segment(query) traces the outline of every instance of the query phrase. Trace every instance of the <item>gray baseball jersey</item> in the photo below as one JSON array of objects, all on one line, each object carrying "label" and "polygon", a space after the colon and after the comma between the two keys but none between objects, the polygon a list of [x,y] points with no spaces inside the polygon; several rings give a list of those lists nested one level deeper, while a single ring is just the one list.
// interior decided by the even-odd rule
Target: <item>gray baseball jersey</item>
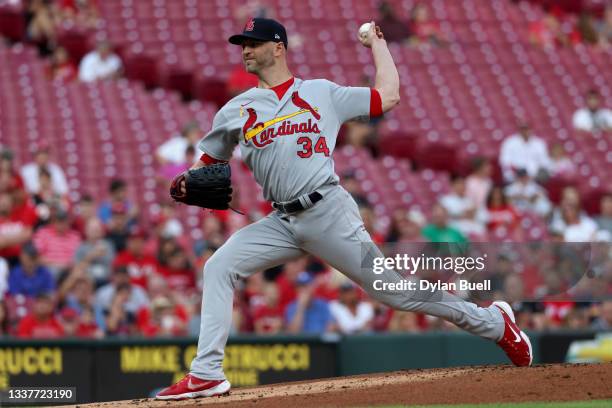
[{"label": "gray baseball jersey", "polygon": [[343,87],[325,79],[303,80],[295,78],[294,82],[279,101],[276,93],[270,89],[253,88],[229,101],[215,116],[212,129],[200,142],[199,148],[214,159],[229,160],[236,145],[240,146],[242,158],[252,171],[256,180],[262,186],[266,200],[278,202],[287,202],[327,184],[337,184],[338,178],[334,171],[332,156],[340,126],[349,119],[369,115],[371,89],[364,87]]},{"label": "gray baseball jersey", "polygon": [[341,87],[327,80],[296,80],[279,101],[274,90],[252,89],[233,99],[221,109],[214,119],[212,131],[200,142],[200,148],[207,154],[219,160],[229,160],[236,145],[240,145],[242,156],[263,188],[266,199],[278,202],[290,201],[316,190],[324,197],[310,208],[291,215],[274,212],[236,232],[206,263],[204,268],[200,334],[197,354],[191,365],[191,373],[198,378],[213,380],[226,379],[223,369],[224,349],[231,328],[233,292],[238,280],[309,253],[323,260],[362,286],[372,297],[397,309],[425,313],[443,318],[474,334],[498,341],[504,332],[504,320],[497,307],[481,308],[445,292],[439,292],[434,295],[405,291],[375,290],[372,282],[377,278],[387,282],[399,282],[403,277],[394,270],[387,270],[381,275],[374,274],[368,262],[362,263],[364,249],[368,257],[383,256],[365,229],[355,200],[337,183],[332,158],[339,126],[348,119],[369,114],[372,91],[368,88]]}]

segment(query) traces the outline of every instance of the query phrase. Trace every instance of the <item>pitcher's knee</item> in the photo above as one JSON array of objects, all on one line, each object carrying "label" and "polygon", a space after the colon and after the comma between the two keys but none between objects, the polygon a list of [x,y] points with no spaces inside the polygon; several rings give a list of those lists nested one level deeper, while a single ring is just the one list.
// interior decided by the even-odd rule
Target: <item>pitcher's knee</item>
[{"label": "pitcher's knee", "polygon": [[222,256],[219,252],[215,252],[206,262],[204,266],[203,277],[204,283],[212,281],[223,281],[232,282],[231,273],[232,275],[230,260]]}]

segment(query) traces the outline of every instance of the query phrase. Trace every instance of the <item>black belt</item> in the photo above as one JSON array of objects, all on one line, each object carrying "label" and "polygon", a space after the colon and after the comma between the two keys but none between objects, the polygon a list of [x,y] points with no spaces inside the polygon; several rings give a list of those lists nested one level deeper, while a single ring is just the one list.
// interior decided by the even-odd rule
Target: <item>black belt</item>
[{"label": "black belt", "polygon": [[[279,203],[273,203],[273,207],[283,213],[287,214],[296,213],[312,207],[312,206],[305,208],[300,200],[296,198],[296,200],[289,202],[285,204]],[[324,197],[320,193],[316,191],[307,195],[313,205]]]}]

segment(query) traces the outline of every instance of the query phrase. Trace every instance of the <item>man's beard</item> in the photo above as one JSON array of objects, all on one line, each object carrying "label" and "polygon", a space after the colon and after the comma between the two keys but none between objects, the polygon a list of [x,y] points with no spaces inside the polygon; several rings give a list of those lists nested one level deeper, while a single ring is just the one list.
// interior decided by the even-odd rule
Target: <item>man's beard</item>
[{"label": "man's beard", "polygon": [[257,74],[258,72],[259,71],[257,66],[249,66],[245,64],[245,69],[248,73]]},{"label": "man's beard", "polygon": [[244,64],[245,66],[245,70],[250,73],[258,75],[261,71],[262,69],[273,65],[273,61],[268,62],[266,61],[250,60],[252,61],[251,66],[247,65],[246,60]]}]

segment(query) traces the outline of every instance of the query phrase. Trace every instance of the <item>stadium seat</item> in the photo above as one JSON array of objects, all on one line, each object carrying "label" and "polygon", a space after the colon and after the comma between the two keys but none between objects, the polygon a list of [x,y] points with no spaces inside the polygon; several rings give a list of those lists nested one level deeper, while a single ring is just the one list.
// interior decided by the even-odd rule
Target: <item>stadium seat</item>
[{"label": "stadium seat", "polygon": [[437,170],[447,171],[451,173],[456,173],[459,169],[457,163],[457,157],[455,149],[448,145],[441,143],[430,143],[419,148],[415,162],[419,168]]},{"label": "stadium seat", "polygon": [[382,135],[379,141],[380,151],[383,154],[414,160],[417,154],[417,136],[413,134],[410,134],[398,131]]},{"label": "stadium seat", "polygon": [[148,88],[152,88],[159,85],[159,77],[157,63],[156,59],[152,56],[141,54],[133,54],[125,56],[124,60],[124,73],[126,78],[133,80],[140,81]]},{"label": "stadium seat", "polygon": [[612,190],[598,189],[588,192],[583,198],[582,207],[587,213],[591,215],[595,215],[600,214],[601,210],[600,204],[603,197],[607,194],[611,194]]},{"label": "stadium seat", "polygon": [[194,82],[194,74],[187,70],[177,67],[169,67],[163,75],[162,73],[162,83],[164,87],[178,92],[182,95],[184,99],[189,99],[193,96]]},{"label": "stadium seat", "polygon": [[17,7],[0,6],[0,36],[3,36],[12,41],[19,41],[23,39],[25,34],[25,23],[22,17],[22,13]]},{"label": "stadium seat", "polygon": [[197,98],[204,102],[213,102],[219,109],[230,99],[227,90],[226,82],[215,79],[201,78],[198,82],[197,89]]},{"label": "stadium seat", "polygon": [[65,48],[73,61],[77,63],[90,51],[93,45],[89,40],[89,36],[85,33],[77,30],[61,30],[58,36],[58,44]]},{"label": "stadium seat", "polygon": [[578,183],[576,180],[562,177],[553,177],[546,181],[545,186],[546,191],[547,189],[548,196],[551,202],[555,204],[559,204],[563,190],[567,187],[571,186],[576,187]]}]

